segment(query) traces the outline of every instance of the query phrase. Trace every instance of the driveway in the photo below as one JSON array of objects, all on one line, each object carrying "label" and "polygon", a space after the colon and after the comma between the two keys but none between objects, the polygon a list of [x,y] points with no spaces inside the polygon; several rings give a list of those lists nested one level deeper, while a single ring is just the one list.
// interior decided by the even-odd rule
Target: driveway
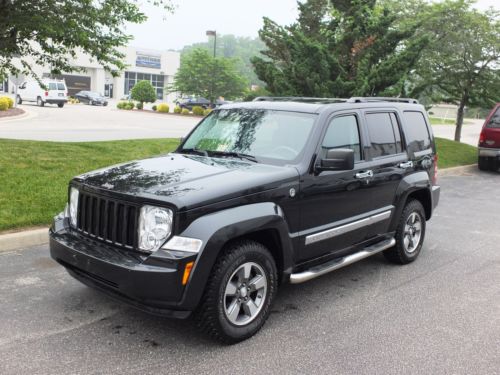
[{"label": "driveway", "polygon": [[[463,125],[462,129],[461,138],[461,142],[474,146],[478,145],[479,136],[485,119],[475,120],[477,119],[465,119],[467,123]],[[447,139],[454,140],[455,130],[456,129],[455,125],[432,125],[434,136]]]},{"label": "driveway", "polygon": [[261,332],[249,340],[234,346],[222,346],[212,342],[197,332],[190,321],[174,321],[147,315],[110,299],[72,279],[63,269],[49,258],[47,246],[0,254],[0,374],[147,374],[151,373],[194,374],[203,373],[226,374],[289,374],[300,373],[335,374],[494,374],[500,367],[499,347],[500,331],[500,262],[498,221],[500,173],[475,173],[441,178],[442,194],[440,205],[428,225],[427,238],[418,261],[406,266],[388,264],[380,254],[302,285],[285,285],[280,290],[269,320]]},{"label": "driveway", "polygon": [[111,102],[107,107],[90,106],[81,104],[77,105],[67,105],[62,108],[52,105],[41,107],[34,105],[24,104],[19,107],[28,112],[28,116],[17,119],[6,119],[0,120],[0,138],[52,141],[98,141],[153,138],[175,138],[184,136],[199,122],[200,118],[161,114],[146,112],[118,110],[115,103]]}]

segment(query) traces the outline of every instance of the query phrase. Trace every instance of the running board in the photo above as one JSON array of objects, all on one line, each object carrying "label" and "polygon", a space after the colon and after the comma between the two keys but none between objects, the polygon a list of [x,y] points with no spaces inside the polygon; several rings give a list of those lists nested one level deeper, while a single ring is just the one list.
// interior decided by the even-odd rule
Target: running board
[{"label": "running board", "polygon": [[292,274],[290,276],[290,283],[295,284],[302,283],[320,276],[351,264],[373,255],[394,246],[397,241],[393,238],[384,240],[373,245],[369,246],[358,252],[344,257],[335,259],[313,267],[303,272]]}]

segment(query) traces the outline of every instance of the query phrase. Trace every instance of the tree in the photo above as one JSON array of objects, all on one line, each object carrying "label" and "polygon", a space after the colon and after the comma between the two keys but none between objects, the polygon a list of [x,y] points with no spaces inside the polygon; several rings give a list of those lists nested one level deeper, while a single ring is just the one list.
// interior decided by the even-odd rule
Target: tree
[{"label": "tree", "polygon": [[427,41],[425,36],[415,37],[416,27],[394,28],[398,16],[388,8],[377,4],[375,0],[310,0],[303,3],[298,3],[299,15],[297,22],[289,26],[280,26],[268,18],[264,18],[264,26],[258,33],[268,48],[263,53],[264,57],[256,57],[252,60],[258,77],[266,83],[266,89],[275,95],[338,97],[386,95],[400,95],[407,74],[417,62]]},{"label": "tree", "polygon": [[427,33],[431,41],[428,48],[424,52],[415,72],[410,81],[411,95],[426,95],[431,96],[436,100],[452,103],[458,106],[456,121],[455,140],[460,142],[465,108],[469,106],[474,106],[490,108],[500,100],[500,23],[499,12],[492,9],[482,13],[472,7],[472,1],[456,0],[447,0],[440,3],[433,4],[425,9],[419,16],[422,20],[421,27],[422,33]]},{"label": "tree", "polygon": [[[255,56],[259,56],[261,51],[265,46],[263,42],[258,38],[241,37],[229,34],[227,35],[217,35],[216,51],[216,55],[222,57],[231,58],[235,60],[237,71],[248,81],[250,85],[261,85],[264,83],[258,79],[251,62],[251,59]],[[197,43],[183,47],[181,54],[183,55],[191,51],[196,48],[203,48],[213,52],[213,37],[211,37],[209,41],[202,43]]]},{"label": "tree", "polygon": [[181,56],[181,60],[180,67],[175,76],[173,85],[169,86],[167,90],[178,93],[205,97],[209,99],[213,102],[218,96],[222,96],[228,99],[241,97],[247,85],[245,79],[237,72],[234,60],[222,57],[214,58],[207,49],[197,48]]},{"label": "tree", "polygon": [[[108,70],[114,73],[125,68],[124,55],[119,51],[119,47],[126,45],[131,37],[125,33],[124,27],[127,22],[140,23],[146,20],[146,16],[138,10],[138,0],[0,0],[0,77],[5,77],[10,73],[16,75],[20,73],[34,75],[32,64],[49,66],[53,74],[81,70],[69,64],[68,56],[75,58],[79,51],[93,57]],[[173,9],[169,0],[148,0],[153,4],[162,6],[169,11]]]},{"label": "tree", "polygon": [[143,80],[136,83],[131,90],[131,99],[140,102],[142,107],[144,102],[149,103],[155,102],[157,98],[156,92],[154,88],[150,82],[145,80]]}]

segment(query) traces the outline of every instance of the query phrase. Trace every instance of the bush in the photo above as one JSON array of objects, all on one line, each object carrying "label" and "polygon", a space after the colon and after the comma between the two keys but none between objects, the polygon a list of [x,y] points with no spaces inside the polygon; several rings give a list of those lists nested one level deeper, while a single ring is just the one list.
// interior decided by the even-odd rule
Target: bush
[{"label": "bush", "polygon": [[156,92],[154,88],[150,82],[145,80],[137,82],[131,90],[130,94],[130,98],[141,103],[147,102],[147,103],[156,101]]},{"label": "bush", "polygon": [[152,108],[153,111],[157,111],[157,106],[155,105],[153,105]]},{"label": "bush", "polygon": [[6,111],[9,107],[9,103],[6,97],[1,97],[0,100],[0,111]]},{"label": "bush", "polygon": [[166,103],[163,103],[159,104],[157,108],[158,112],[165,113],[169,113],[169,107]]},{"label": "bush", "polygon": [[138,102],[137,104],[136,102],[136,107],[138,110],[142,110],[143,108],[143,104],[142,102]]},{"label": "bush", "polygon": [[8,104],[8,109],[13,108],[14,104],[13,98],[12,100],[10,97],[4,96],[5,97],[0,97],[1,100],[5,100]]},{"label": "bush", "polygon": [[194,115],[203,116],[204,112],[204,109],[200,106],[194,106],[192,109],[192,111]]},{"label": "bush", "polygon": [[129,110],[133,110],[135,106],[133,102],[130,101],[125,103],[125,108],[123,109]]},{"label": "bush", "polygon": [[134,108],[134,103],[132,102],[127,102],[123,101],[116,104],[118,109],[131,110]]},{"label": "bush", "polygon": [[208,108],[204,110],[203,115],[204,116],[208,116],[212,111],[212,109],[210,108]]},{"label": "bush", "polygon": [[180,106],[175,106],[174,111],[174,113],[179,114],[181,113],[182,109]]},{"label": "bush", "polygon": [[190,113],[190,112],[187,108],[183,108],[185,109],[182,109],[181,114],[184,115],[189,115]]}]

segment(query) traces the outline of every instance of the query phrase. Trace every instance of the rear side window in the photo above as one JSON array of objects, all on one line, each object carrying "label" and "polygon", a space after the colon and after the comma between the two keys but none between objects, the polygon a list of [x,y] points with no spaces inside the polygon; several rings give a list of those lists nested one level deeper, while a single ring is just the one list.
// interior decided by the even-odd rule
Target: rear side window
[{"label": "rear side window", "polygon": [[62,83],[57,83],[57,89],[60,90],[64,90],[66,89],[64,84]]},{"label": "rear side window", "polygon": [[322,144],[322,154],[326,154],[327,149],[338,148],[352,149],[354,152],[354,157],[355,161],[362,160],[358,122],[355,115],[347,115],[345,116],[336,117],[330,122]]},{"label": "rear side window", "polygon": [[57,86],[56,83],[49,83],[48,86],[49,90],[57,90]]},{"label": "rear side window", "polygon": [[408,145],[408,149],[412,152],[416,152],[425,150],[431,147],[431,142],[429,132],[425,120],[424,116],[421,112],[413,111],[405,111],[403,114],[404,120],[403,127],[406,139]]},{"label": "rear side window", "polygon": [[387,112],[385,113],[370,113],[366,114],[367,125],[372,147],[372,155],[374,158],[396,154],[401,152],[401,138],[396,116],[392,113]]},{"label": "rear side window", "polygon": [[500,107],[498,107],[495,112],[491,117],[489,121],[486,125],[487,128],[500,128]]}]

